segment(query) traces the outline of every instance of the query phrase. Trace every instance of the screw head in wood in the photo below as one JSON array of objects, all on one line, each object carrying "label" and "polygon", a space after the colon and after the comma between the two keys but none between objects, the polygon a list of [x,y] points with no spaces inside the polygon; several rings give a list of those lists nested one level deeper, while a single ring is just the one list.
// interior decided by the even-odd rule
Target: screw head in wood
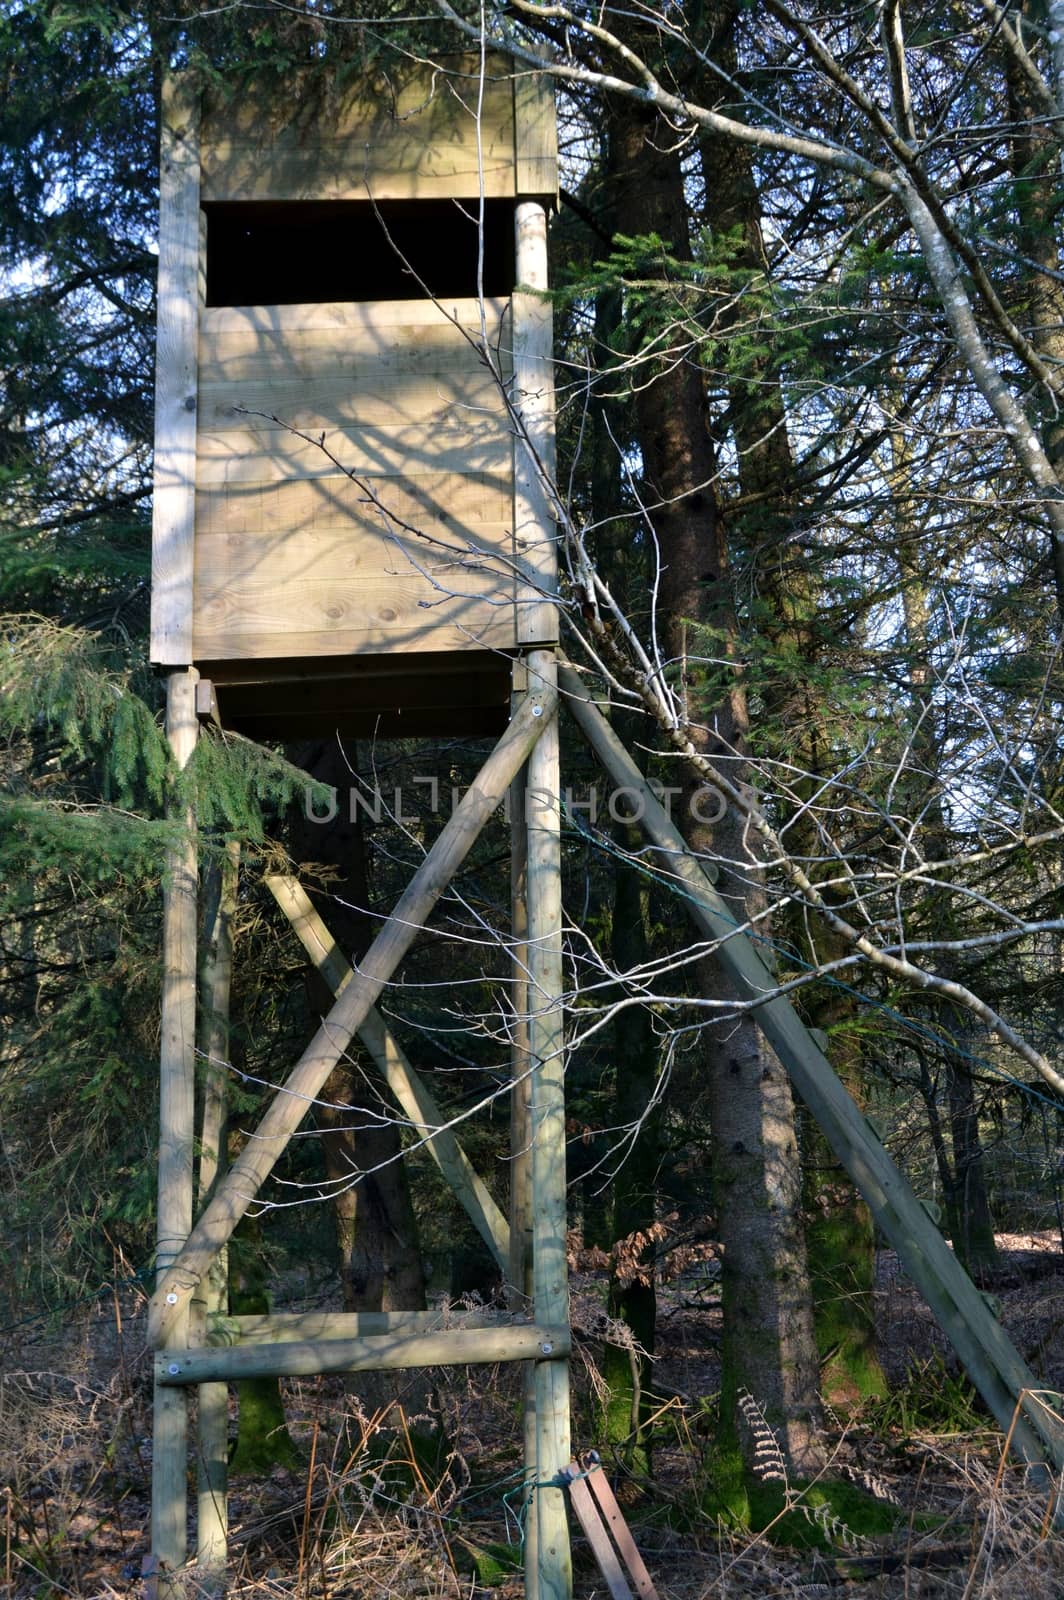
[{"label": "screw head in wood", "polygon": [[181,1370],[179,1363],[169,1363],[167,1370],[169,1375],[173,1377],[179,1375]]},{"label": "screw head in wood", "polygon": [[171,1292],[166,1295],[165,1300],[168,1305],[176,1305],[178,1301],[177,1293]]},{"label": "screw head in wood", "polygon": [[532,715],[537,718],[543,716],[543,708],[539,705],[535,705],[532,709]]},{"label": "screw head in wood", "polygon": [[553,1344],[549,1341],[544,1341],[540,1346],[542,1354],[549,1356],[553,1351]]}]

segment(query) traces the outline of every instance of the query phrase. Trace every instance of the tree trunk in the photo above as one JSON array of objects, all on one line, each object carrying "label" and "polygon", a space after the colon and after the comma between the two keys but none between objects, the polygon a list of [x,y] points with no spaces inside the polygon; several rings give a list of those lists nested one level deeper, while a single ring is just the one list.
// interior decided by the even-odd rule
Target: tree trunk
[{"label": "tree trunk", "polygon": [[[620,1012],[613,1028],[615,1087],[613,1123],[619,1137],[638,1125],[638,1135],[630,1144],[612,1180],[613,1210],[611,1237],[613,1255],[608,1310],[630,1330],[634,1345],[607,1342],[602,1373],[608,1386],[607,1436],[630,1471],[647,1477],[651,1469],[650,1417],[654,1408],[651,1386],[657,1310],[653,1234],[657,1210],[657,1185],[660,1156],[660,1118],[653,1106],[657,1085],[659,1049],[648,1010],[639,1006]],[[647,880],[620,860],[615,864],[611,948],[614,969],[621,973],[637,968],[646,961]],[[623,828],[622,848],[639,848],[638,830]],[[624,1245],[638,1234],[652,1241],[641,1249]]]},{"label": "tree trunk", "polygon": [[[745,1468],[753,1462],[754,1441],[742,1427],[740,1401],[749,1393],[775,1429],[790,1470],[802,1475],[819,1469],[817,1366],[807,1268],[799,1215],[799,1170],[790,1082],[748,1013],[705,1031],[706,1068],[714,1149],[713,1176],[723,1255],[724,1338],[718,1481],[730,1511],[746,1515]],[[713,505],[715,469],[700,370],[693,359],[639,372],[635,402],[647,497],[661,555],[659,631],[703,752],[727,767],[730,781],[743,782],[747,711],[739,667],[734,612],[728,600],[724,542]],[[628,101],[614,105],[614,179],[617,207],[628,235],[657,235],[680,258],[690,255],[682,172],[673,129]],[[719,883],[740,924],[763,909],[763,897],[741,819],[728,813],[715,824],[699,822],[701,785],[691,783],[685,796],[683,827],[691,847],[726,862]],[[732,999],[718,964],[707,959],[697,973],[703,994]],[[703,656],[732,658],[726,677],[703,667]]]},{"label": "tree trunk", "polygon": [[[699,145],[714,260],[727,269],[726,287],[734,291],[721,313],[722,338],[712,365],[726,374],[742,501],[732,537],[745,552],[756,591],[768,613],[767,628],[777,660],[761,691],[767,718],[787,733],[792,763],[810,776],[805,787],[811,793],[823,766],[816,695],[810,688],[807,664],[815,664],[819,594],[814,574],[798,564],[787,536],[792,529],[795,470],[782,391],[773,361],[772,327],[745,329],[746,365],[737,371],[726,350],[731,324],[761,297],[738,294],[741,288],[768,282],[769,268],[761,227],[761,205],[748,150],[734,142],[705,135]],[[803,1197],[822,1393],[837,1408],[886,1391],[886,1380],[874,1346],[875,1233],[868,1208],[812,1118],[803,1117]],[[863,1098],[863,1055],[856,1035],[845,1026],[856,1017],[857,1003],[851,995],[837,988],[809,1008],[809,1022],[825,1031],[835,1029],[827,1047],[834,1067],[859,1104]],[[814,858],[818,844],[807,821],[801,821],[788,834],[797,855]],[[727,73],[738,67],[727,23],[718,26],[715,58]],[[812,959],[830,959],[827,929],[813,929],[818,948]],[[798,916],[790,933],[800,948],[811,934]]]}]

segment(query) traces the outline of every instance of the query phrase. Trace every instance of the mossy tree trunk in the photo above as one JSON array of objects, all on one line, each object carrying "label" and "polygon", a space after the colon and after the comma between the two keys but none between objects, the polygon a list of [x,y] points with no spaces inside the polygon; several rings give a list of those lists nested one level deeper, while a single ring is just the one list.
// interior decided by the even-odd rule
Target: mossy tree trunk
[{"label": "mossy tree trunk", "polygon": [[[808,1275],[800,1215],[799,1166],[789,1079],[749,1013],[726,1013],[704,1033],[705,1064],[713,1139],[713,1178],[723,1253],[723,1370],[718,1479],[727,1479],[726,1496],[736,1514],[755,1443],[742,1429],[740,1402],[744,1390],[754,1396],[776,1431],[790,1471],[800,1476],[818,1470],[824,1459],[820,1441],[817,1366]],[[646,486],[661,556],[659,634],[687,703],[692,732],[708,758],[726,768],[730,782],[744,782],[747,709],[723,530],[716,516],[712,488],[716,475],[701,374],[694,362],[673,362],[641,372],[634,404]],[[653,113],[623,101],[613,107],[617,186],[629,235],[657,235],[677,257],[689,255],[688,208],[675,136]],[[737,926],[764,912],[764,899],[742,818],[729,812],[708,823],[703,784],[691,782],[681,799],[681,824],[692,848],[723,862],[718,888],[734,907]],[[710,958],[697,967],[700,991],[726,1005],[734,997],[718,965]],[[646,271],[669,276],[664,257]],[[729,660],[722,670],[706,659]]]},{"label": "mossy tree trunk", "polygon": [[[875,1230],[869,1209],[833,1154],[814,1119],[806,1115],[803,1128],[803,1201],[806,1214],[806,1239],[816,1312],[815,1325],[823,1393],[834,1407],[845,1410],[887,1393],[887,1382],[875,1345]],[[828,1048],[833,1067],[860,1106],[865,1091],[860,1044],[844,1027],[854,1007],[844,996],[842,1026],[832,1034],[834,1019],[830,1005],[816,1013],[815,1021],[828,1035]]]},{"label": "mossy tree trunk", "polygon": [[[764,714],[795,769],[808,773],[810,793],[834,747],[819,738],[821,714],[815,687],[822,642],[818,632],[819,596],[815,575],[795,561],[788,541],[793,524],[795,472],[771,321],[771,270],[763,239],[760,197],[748,149],[731,141],[706,134],[699,147],[715,259],[737,291],[722,313],[722,338],[713,361],[727,376],[741,492],[751,509],[738,518],[731,537],[746,559],[763,614],[773,660],[759,687]],[[885,1392],[886,1384],[874,1345],[875,1237],[867,1206],[811,1118],[803,1116],[803,1197],[822,1392],[834,1405]],[[844,1027],[857,1002],[835,990],[815,1024],[840,1030],[832,1052],[834,1066],[859,1102],[863,1096],[860,1046]],[[714,58],[728,74],[738,69],[729,29],[740,9],[729,3],[718,8]],[[814,858],[819,844],[801,818],[787,835],[797,854]],[[744,357],[737,360],[728,347],[729,326],[741,319]],[[749,325],[760,302],[767,308],[760,339]],[[803,923],[792,934],[800,947],[811,934]],[[825,959],[823,930],[816,929],[817,957]]]}]

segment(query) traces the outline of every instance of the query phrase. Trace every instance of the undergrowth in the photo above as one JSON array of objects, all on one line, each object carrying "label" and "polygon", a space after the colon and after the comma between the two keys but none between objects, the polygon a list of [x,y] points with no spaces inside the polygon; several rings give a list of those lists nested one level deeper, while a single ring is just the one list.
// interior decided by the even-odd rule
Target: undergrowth
[{"label": "undergrowth", "polygon": [[[755,1442],[750,1527],[727,1526],[696,1504],[701,1449],[690,1404],[673,1397],[657,1451],[655,1473],[621,1501],[662,1600],[744,1600],[750,1596],[844,1594],[869,1600],[1057,1600],[1064,1591],[1064,1540],[1052,1525],[1048,1498],[1001,1458],[1001,1440],[985,1428],[947,1442],[926,1430],[900,1443],[901,1417],[927,1418],[927,1410],[898,1411],[874,1428],[851,1425],[836,1439],[827,1473],[812,1483],[791,1480],[756,1397],[745,1395],[743,1417]],[[286,1413],[301,1456],[297,1470],[232,1478],[229,1593],[245,1600],[516,1600],[521,1594],[527,1507],[520,1465],[520,1372],[499,1368],[439,1375],[445,1452],[431,1459],[418,1444],[420,1421],[395,1405],[368,1411],[337,1379],[291,1380],[284,1385]],[[82,1338],[48,1335],[0,1378],[0,1445],[4,1490],[0,1578],[13,1600],[115,1600],[138,1592],[141,1559],[149,1547],[150,1375],[138,1324],[131,1333],[117,1302],[85,1313]],[[578,1529],[574,1543],[577,1600],[604,1592],[601,1575]],[[592,1401],[581,1392],[577,1412],[581,1445]],[[192,1564],[185,1584],[191,1600],[206,1593]]]}]

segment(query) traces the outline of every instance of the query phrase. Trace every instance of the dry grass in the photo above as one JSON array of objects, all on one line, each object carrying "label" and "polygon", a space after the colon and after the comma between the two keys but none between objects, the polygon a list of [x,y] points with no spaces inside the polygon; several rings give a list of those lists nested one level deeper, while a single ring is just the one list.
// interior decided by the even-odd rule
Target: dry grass
[{"label": "dry grass", "polygon": [[[664,1600],[744,1600],[748,1597],[838,1596],[853,1600],[1059,1600],[1064,1594],[1064,1534],[1053,1526],[1050,1499],[1000,1458],[1000,1437],[990,1433],[899,1437],[851,1427],[835,1440],[835,1467],[901,1505],[899,1532],[872,1540],[842,1540],[832,1552],[795,1551],[723,1531],[694,1510],[701,1448],[696,1398],[714,1388],[716,1309],[696,1304],[663,1317],[660,1376],[680,1379],[662,1416],[671,1433],[657,1454],[653,1492],[627,1501],[637,1539]],[[519,1572],[484,1567],[493,1546],[520,1545],[519,1376],[513,1369],[439,1374],[449,1458],[432,1472],[423,1465],[401,1411],[366,1411],[337,1379],[303,1380],[286,1386],[286,1407],[307,1467],[296,1475],[279,1470],[266,1480],[233,1480],[229,1593],[250,1600],[488,1600],[515,1600],[524,1592]],[[0,1377],[0,1579],[13,1600],[139,1596],[141,1558],[148,1548],[150,1464],[150,1377],[143,1354],[140,1309],[129,1299],[121,1308],[96,1305],[72,1331],[21,1348]],[[1023,1313],[1018,1296],[1011,1312],[1036,1341],[1060,1312],[1060,1296],[1042,1282]],[[583,1600],[605,1593],[589,1553],[575,1539],[576,1593]],[[591,1394],[586,1381],[578,1399],[580,1443],[595,1443]],[[904,1327],[917,1326],[910,1299],[896,1296]],[[191,1566],[186,1577],[190,1596],[205,1593]]]}]

